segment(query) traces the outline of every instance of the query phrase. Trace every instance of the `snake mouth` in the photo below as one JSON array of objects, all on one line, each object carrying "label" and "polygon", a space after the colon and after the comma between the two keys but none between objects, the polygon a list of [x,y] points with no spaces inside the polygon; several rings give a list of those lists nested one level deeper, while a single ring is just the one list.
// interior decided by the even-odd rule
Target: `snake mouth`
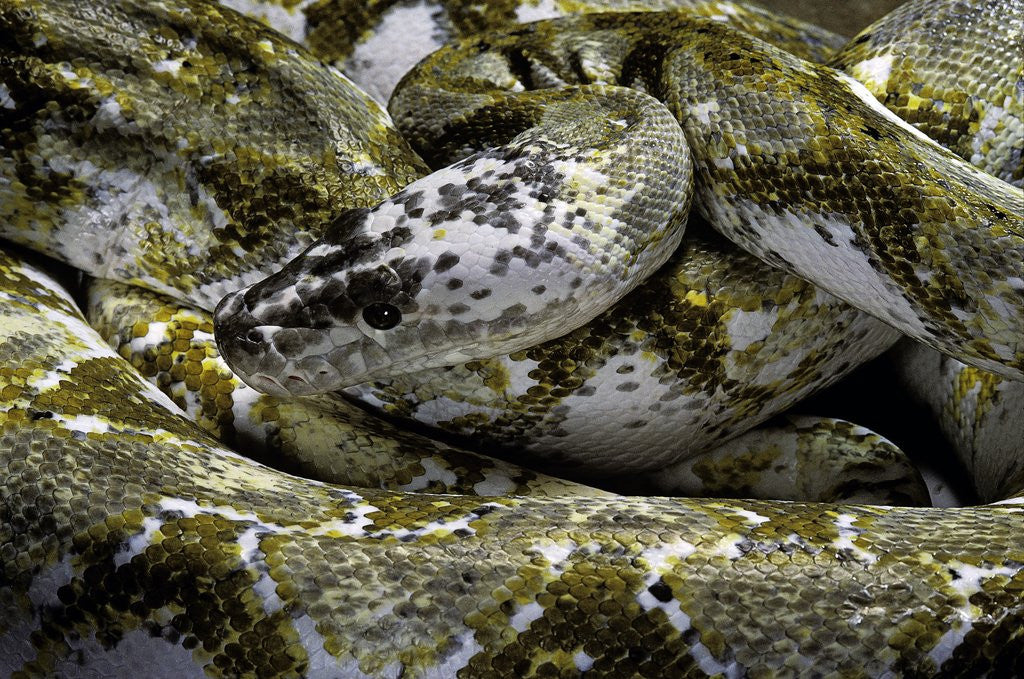
[{"label": "snake mouth", "polygon": [[292,395],[297,395],[295,391],[286,387],[273,377],[268,375],[253,375],[244,380],[249,386],[256,390],[269,395],[279,397],[288,397]]},{"label": "snake mouth", "polygon": [[342,388],[340,375],[327,361],[318,356],[305,357],[297,361],[288,359],[282,355],[269,343],[247,339],[251,336],[261,336],[269,330],[277,329],[269,326],[261,326],[249,330],[241,339],[235,338],[231,343],[218,341],[221,353],[233,373],[246,384],[256,390],[276,397],[306,396],[330,392]]},{"label": "snake mouth", "polygon": [[[368,371],[360,352],[340,352],[334,341],[339,339],[338,331],[315,328],[299,328],[268,324],[249,310],[244,289],[227,294],[214,310],[214,335],[220,354],[232,372],[244,383],[260,392],[281,397],[314,395],[334,391],[365,380],[360,377]],[[341,372],[324,354],[329,354],[333,360],[347,368]],[[342,374],[361,376],[354,379],[344,380]],[[341,337],[349,344],[352,338]]]},{"label": "snake mouth", "polygon": [[259,391],[279,396],[288,396],[291,392],[272,375],[277,375],[287,362],[273,348],[269,338],[273,328],[262,324],[250,313],[244,300],[244,289],[227,294],[219,303],[214,312],[214,337],[221,356],[235,375],[248,385]]}]

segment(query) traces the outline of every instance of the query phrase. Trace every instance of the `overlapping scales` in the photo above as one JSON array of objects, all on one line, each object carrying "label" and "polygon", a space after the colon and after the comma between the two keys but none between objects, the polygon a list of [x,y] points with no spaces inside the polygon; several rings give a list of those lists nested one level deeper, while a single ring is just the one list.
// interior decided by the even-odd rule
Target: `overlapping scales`
[{"label": "overlapping scales", "polygon": [[899,336],[894,330],[793,275],[765,266],[697,221],[689,226],[684,243],[670,262],[624,300],[583,328],[551,341],[511,354],[442,369],[405,374],[346,390],[391,416],[407,417],[461,436],[469,445],[501,447],[516,459],[562,470],[566,474],[596,478],[659,468],[709,452],[719,443],[745,431],[836,380],[887,349]]},{"label": "overlapping scales", "polygon": [[107,280],[96,280],[89,287],[88,321],[127,362],[170,398],[190,418],[226,446],[283,471],[322,481],[371,488],[469,495],[591,495],[599,491],[449,446],[415,433],[396,428],[340,398],[320,397],[282,399],[257,392],[236,378],[221,358],[214,343],[212,315],[143,289]]},{"label": "overlapping scales", "polygon": [[[39,270],[4,255],[0,335],[0,511],[0,672],[126,674],[260,674],[449,676],[459,669],[466,675],[551,674],[775,673],[794,666],[835,673],[1014,674],[1021,658],[1022,520],[1018,502],[951,510],[643,498],[577,501],[424,495],[321,485],[274,472],[218,447],[88,331],[65,295]],[[0,106],[20,103],[0,89]]]},{"label": "overlapping scales", "polygon": [[1021,276],[1024,259],[1024,193],[968,165],[881,106],[864,87],[845,74],[801,60],[724,25],[687,16],[639,14],[593,15],[535,23],[519,31],[466,40],[438,51],[405,77],[389,108],[415,148],[427,148],[446,131],[446,117],[471,114],[508,90],[546,88],[581,82],[630,85],[663,99],[681,122],[697,166],[697,207],[719,231],[771,264],[787,268],[910,335],[976,365],[1016,379],[1024,375],[1024,290]]},{"label": "overlapping scales", "polygon": [[5,253],[0,263],[0,507],[7,518],[0,526],[0,671],[108,676],[173,667],[177,676],[224,674],[445,677],[460,669],[471,675],[591,670],[611,674],[657,675],[665,671],[760,672],[813,660],[816,670],[842,672],[971,672],[973,667],[1013,668],[1022,646],[1019,594],[1024,590],[1024,558],[1018,542],[1024,516],[1019,503],[952,509],[645,498],[488,498],[386,491],[321,484],[274,471],[219,446],[88,328],[67,294],[39,269]]}]

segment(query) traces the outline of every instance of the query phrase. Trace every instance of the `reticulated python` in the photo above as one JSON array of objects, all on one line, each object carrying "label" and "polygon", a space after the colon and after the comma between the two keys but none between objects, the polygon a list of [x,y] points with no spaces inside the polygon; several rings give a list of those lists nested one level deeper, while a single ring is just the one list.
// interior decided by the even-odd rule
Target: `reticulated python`
[{"label": "reticulated python", "polygon": [[[954,510],[652,498],[485,497],[422,494],[328,485],[287,476],[237,456],[173,412],[174,406],[92,335],[54,281],[13,254],[4,256],[3,380],[3,620],[0,635],[4,670],[105,676],[142,667],[151,672],[345,676],[686,675],[1014,673],[1021,654],[1022,518],[1015,502]],[[18,49],[3,56],[4,233],[90,269],[210,305],[224,292],[255,280],[267,262],[280,263],[307,246],[325,222],[342,235],[368,213],[339,211],[336,201],[369,207],[424,171],[377,110],[287,41],[211,6],[197,3],[99,4],[86,8],[34,2],[0,4],[5,34]],[[1019,315],[1011,267],[1019,261],[1020,194],[982,178],[881,114],[852,135],[907,148],[952,169],[934,207],[977,222],[1002,244],[989,257],[1004,273],[979,282],[981,298],[970,308],[956,295],[915,321],[947,348],[968,335],[966,357],[1014,375],[1020,372]],[[720,50],[733,38],[748,49],[733,60],[706,59],[709,69],[757,58],[795,68],[791,59],[720,27],[700,23]],[[735,135],[717,141],[725,156],[697,155],[698,185],[707,195],[726,160],[740,167]],[[602,41],[582,37],[573,47],[567,70],[592,77]],[[516,63],[538,84],[566,74],[531,46]],[[656,21],[655,39],[632,53],[647,67],[664,64],[656,49],[672,19]],[[486,102],[505,64],[474,47],[485,68]],[[828,100],[823,112],[874,110],[861,98]],[[551,142],[572,144],[573,98]],[[604,32],[613,42],[630,33],[621,27],[644,19],[616,17]],[[88,250],[68,236],[67,227],[111,243]],[[191,101],[204,104],[202,121],[173,113]],[[631,73],[648,93],[656,88],[649,69]],[[826,219],[822,243],[845,235]],[[901,277],[930,275],[887,262]],[[549,29],[544,26],[506,40],[529,40]],[[952,270],[940,266],[931,275],[948,282]],[[948,330],[933,316],[957,318]],[[269,229],[285,223],[290,240]]]}]

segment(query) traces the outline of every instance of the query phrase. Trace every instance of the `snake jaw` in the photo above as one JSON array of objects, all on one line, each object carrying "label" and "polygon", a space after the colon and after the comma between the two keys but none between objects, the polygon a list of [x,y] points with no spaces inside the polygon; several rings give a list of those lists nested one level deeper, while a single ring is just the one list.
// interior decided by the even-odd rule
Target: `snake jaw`
[{"label": "snake jaw", "polygon": [[225,295],[214,312],[215,336],[221,354],[238,377],[254,389],[275,396],[304,396],[333,391],[348,385],[337,367],[327,357],[333,355],[334,362],[347,367],[349,374],[362,374],[367,368],[360,355],[344,358],[336,356],[336,349],[366,338],[358,329],[293,327],[284,324],[286,320],[276,317],[273,324],[260,311],[261,305],[250,303],[254,292],[251,287]]},{"label": "snake jaw", "polygon": [[[272,345],[268,338],[274,329],[260,324],[249,311],[244,300],[244,289],[227,294],[217,306],[214,314],[216,331],[215,336],[220,353],[240,378],[250,386],[259,391],[277,396],[287,396],[291,393],[275,378],[270,374],[273,370],[273,364],[281,362],[274,358],[283,358],[272,351]],[[223,341],[228,337],[232,341]]]}]

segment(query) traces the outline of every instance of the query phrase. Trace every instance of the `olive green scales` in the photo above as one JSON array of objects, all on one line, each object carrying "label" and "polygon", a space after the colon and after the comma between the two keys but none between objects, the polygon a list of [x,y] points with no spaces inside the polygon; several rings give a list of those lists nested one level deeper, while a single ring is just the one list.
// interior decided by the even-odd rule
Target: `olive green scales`
[{"label": "olive green scales", "polygon": [[[184,661],[197,674],[297,674],[331,676],[507,676],[784,674],[829,673],[969,674],[981,666],[1012,672],[1021,654],[1022,520],[1016,503],[949,509],[614,497],[574,498],[536,476],[481,486],[509,493],[548,492],[548,497],[445,495],[331,485],[284,475],[232,453],[179,415],[169,398],[144,381],[88,327],[58,285],[30,262],[5,254],[2,361],[4,505],[0,644],[10,671],[108,674],[128,672],[133,662],[154,673]],[[374,205],[425,172],[373,102],[290,43],[215,6],[198,3],[102,3],[91,10],[119,14],[103,17],[58,3],[2,3],[0,21],[19,53],[1,61],[5,145],[3,211],[9,235],[102,275],[120,277],[210,309],[222,292],[254,281],[306,246],[348,208]],[[971,189],[946,198],[997,203],[1020,214],[1020,195],[929,149],[924,152]],[[1020,371],[1019,349],[998,339],[1021,314],[1009,303],[988,334],[967,341],[966,354]],[[998,241],[989,273],[1014,262],[1013,220],[987,225]],[[124,225],[115,247],[73,248],[64,227],[102,236],[109,224]],[[827,299],[779,273],[783,298]],[[880,126],[914,148],[928,148],[892,120]],[[1013,286],[1013,270],[992,276],[996,302]],[[203,381],[182,368],[185,393],[202,393]],[[803,385],[799,372],[784,389],[775,384],[763,401]],[[233,105],[252,112],[244,127],[232,128]],[[700,290],[677,288],[690,307],[701,308]],[[873,323],[835,301],[849,323]],[[203,107],[203,117],[177,113],[184,104]],[[837,104],[868,111],[863,98]],[[944,342],[974,321],[961,318]],[[826,356],[844,341],[826,337]],[[874,344],[892,341],[880,325]],[[311,129],[335,130],[325,138],[307,135]],[[269,230],[284,223],[292,240]],[[289,135],[270,131],[287,119]],[[952,273],[936,270],[936,287]]]}]

